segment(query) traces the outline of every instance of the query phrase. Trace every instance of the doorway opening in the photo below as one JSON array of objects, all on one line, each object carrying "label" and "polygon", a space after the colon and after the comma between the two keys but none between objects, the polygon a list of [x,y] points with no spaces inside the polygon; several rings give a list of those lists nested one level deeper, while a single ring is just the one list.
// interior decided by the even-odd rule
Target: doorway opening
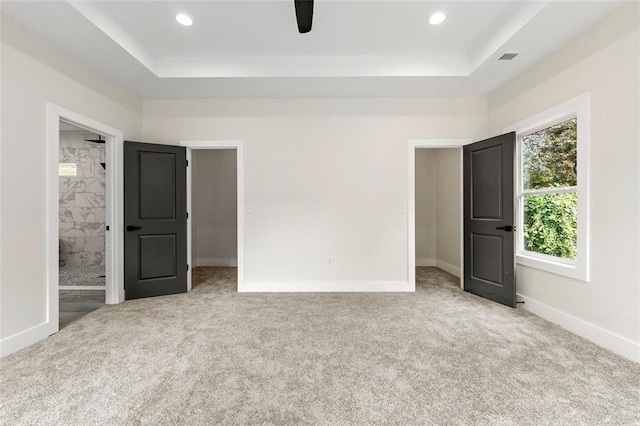
[{"label": "doorway opening", "polygon": [[[511,132],[473,143],[469,140],[410,140],[408,146],[408,255],[409,281],[415,285],[416,279],[416,151],[421,148],[456,148],[458,153],[459,177],[458,194],[454,193],[456,184],[444,190],[444,197],[449,203],[458,198],[459,212],[459,249],[460,287],[466,291],[511,307],[516,307],[515,276],[515,257],[513,231],[513,167],[515,143],[515,133]],[[449,231],[444,237],[450,242],[455,239]],[[445,176],[444,182],[452,183],[453,177]],[[447,267],[446,260],[440,267]]]},{"label": "doorway opening", "polygon": [[231,291],[242,291],[244,280],[244,160],[243,141],[183,141],[180,145],[185,147],[188,164],[187,173],[187,260],[189,267],[187,278],[187,292],[206,283],[217,285],[236,285]]},{"label": "doorway opening", "polygon": [[[234,285],[237,272],[238,261],[237,216],[237,153],[235,149],[193,150],[189,164],[191,177],[191,203],[188,220],[191,220],[191,239],[192,289],[207,283]],[[234,287],[231,291],[238,291]]]},{"label": "doorway opening", "polygon": [[420,148],[415,150],[415,241],[416,273],[417,277],[433,274],[431,268],[437,268],[448,273],[443,278],[450,282],[458,282],[461,277],[461,235],[460,218],[462,209],[461,200],[461,148]]},{"label": "doorway opening", "polygon": [[106,248],[105,244],[106,222],[106,136],[61,120],[59,124],[59,252],[59,327],[62,328],[71,322],[105,305],[106,271]]},{"label": "doorway opening", "polygon": [[421,148],[415,150],[415,239],[416,281],[422,281],[434,278],[441,282],[457,286],[461,276],[461,238],[460,217],[462,208],[461,203],[461,165],[459,148]]},{"label": "doorway opening", "polygon": [[[95,304],[115,304],[124,300],[124,283],[123,270],[124,248],[121,234],[123,219],[123,191],[121,170],[123,135],[121,131],[69,110],[48,102],[47,107],[47,137],[46,141],[47,157],[47,199],[46,203],[47,225],[47,314],[41,332],[34,341],[41,339],[57,332],[60,326],[61,272],[61,260],[67,266],[79,266],[90,258],[94,260],[100,258],[97,265],[104,264],[103,273],[86,272],[89,276],[67,273],[71,270],[63,270],[62,291],[86,291],[93,292]],[[91,184],[95,194],[91,197],[86,182],[74,183],[79,186],[70,192],[71,179],[61,183],[62,178],[72,178],[61,174],[74,174],[82,179],[82,169],[85,165],[98,173],[102,170],[103,175],[96,174]],[[104,231],[102,236],[101,218],[95,216],[96,212],[90,213],[93,202],[102,205],[104,220]],[[63,160],[67,155],[71,159],[72,151],[60,152],[64,149],[81,149],[83,157],[74,162]],[[104,161],[93,160],[91,150],[98,156],[98,146],[104,147]],[[85,234],[80,230],[87,230],[87,223],[91,223],[91,237],[97,238],[87,243]],[[70,237],[75,233],[80,240],[71,242],[61,242],[61,236]],[[76,148],[65,147],[66,139],[78,144]],[[100,179],[104,179],[104,191],[100,194]],[[83,134],[73,136],[64,130]],[[61,198],[65,213],[61,215]],[[83,254],[91,251],[86,248],[93,249],[92,255]],[[100,285],[105,286],[100,290],[93,289]],[[83,139],[89,139],[100,142],[87,142]],[[99,255],[102,245],[105,254]],[[83,194],[76,200],[76,194]],[[101,197],[105,201],[95,201]],[[61,226],[61,216],[65,221]],[[72,290],[68,290],[68,286],[73,286]],[[82,308],[89,309],[89,305]],[[81,210],[68,210],[72,208]]]},{"label": "doorway opening", "polygon": [[472,141],[469,140],[409,140],[408,165],[408,201],[409,281],[415,285],[416,281],[433,278],[463,287],[463,180],[462,147]]}]

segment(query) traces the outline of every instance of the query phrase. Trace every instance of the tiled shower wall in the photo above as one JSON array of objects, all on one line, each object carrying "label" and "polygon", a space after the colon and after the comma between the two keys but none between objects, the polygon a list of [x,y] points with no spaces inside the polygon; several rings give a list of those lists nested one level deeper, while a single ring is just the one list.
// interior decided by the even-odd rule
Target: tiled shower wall
[{"label": "tiled shower wall", "polygon": [[105,162],[105,145],[87,142],[84,139],[97,139],[97,135],[85,133],[60,133],[59,163],[75,163],[77,168],[77,176],[59,176],[60,206],[59,216],[60,232],[59,238],[60,248],[60,264],[68,266],[104,266],[105,256],[105,171],[100,163]]}]

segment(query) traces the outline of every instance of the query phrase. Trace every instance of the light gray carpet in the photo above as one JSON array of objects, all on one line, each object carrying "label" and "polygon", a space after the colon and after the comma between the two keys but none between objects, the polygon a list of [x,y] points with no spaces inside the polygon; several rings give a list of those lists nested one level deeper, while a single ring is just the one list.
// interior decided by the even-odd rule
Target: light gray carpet
[{"label": "light gray carpet", "polygon": [[0,361],[2,388],[0,396],[1,424],[101,425],[122,424],[202,425],[219,424],[550,424],[627,425],[640,423],[640,367],[521,310],[513,310],[459,291],[452,276],[435,269],[420,270],[416,294],[235,294],[235,269],[213,267],[211,276],[187,294],[125,302],[116,306],[106,306],[74,322],[53,337]]}]

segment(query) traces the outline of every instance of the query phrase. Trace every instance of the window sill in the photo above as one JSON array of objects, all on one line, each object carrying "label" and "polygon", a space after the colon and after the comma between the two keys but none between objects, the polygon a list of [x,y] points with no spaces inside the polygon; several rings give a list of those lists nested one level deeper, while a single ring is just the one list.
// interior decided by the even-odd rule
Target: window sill
[{"label": "window sill", "polygon": [[583,265],[562,262],[531,255],[527,253],[520,252],[516,254],[516,262],[517,264],[563,276],[584,282],[588,282],[587,268]]}]

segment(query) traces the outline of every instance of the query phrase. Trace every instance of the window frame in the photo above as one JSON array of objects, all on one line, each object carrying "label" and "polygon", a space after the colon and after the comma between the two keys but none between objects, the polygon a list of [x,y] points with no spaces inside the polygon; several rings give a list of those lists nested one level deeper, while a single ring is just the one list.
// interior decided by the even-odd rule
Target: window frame
[{"label": "window frame", "polygon": [[[542,270],[586,282],[589,282],[589,158],[590,136],[590,94],[586,93],[564,102],[506,128],[504,132],[516,132],[516,154],[514,171],[515,193],[514,201],[517,224],[516,241],[516,264]],[[555,188],[547,190],[524,190],[522,167],[522,137],[535,132],[574,118],[577,119],[577,185],[573,187]],[[577,192],[577,251],[575,260],[571,260],[524,250],[524,214],[523,210],[524,202],[524,196],[542,193],[557,193],[560,192]]]}]

